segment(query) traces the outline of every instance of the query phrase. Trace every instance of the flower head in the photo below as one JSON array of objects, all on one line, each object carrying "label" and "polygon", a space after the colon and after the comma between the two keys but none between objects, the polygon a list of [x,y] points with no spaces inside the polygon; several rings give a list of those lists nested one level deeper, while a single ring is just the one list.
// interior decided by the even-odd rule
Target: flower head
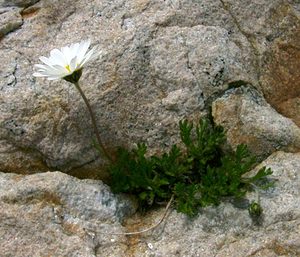
[{"label": "flower head", "polygon": [[54,80],[62,78],[73,83],[78,81],[81,75],[81,71],[84,65],[89,61],[95,58],[97,55],[94,48],[88,51],[90,44],[90,40],[79,42],[68,46],[63,47],[59,50],[60,49],[55,49],[51,50],[49,58],[42,56],[39,58],[44,64],[35,64],[36,72],[33,73],[33,76],[38,77],[46,77],[50,80]]}]

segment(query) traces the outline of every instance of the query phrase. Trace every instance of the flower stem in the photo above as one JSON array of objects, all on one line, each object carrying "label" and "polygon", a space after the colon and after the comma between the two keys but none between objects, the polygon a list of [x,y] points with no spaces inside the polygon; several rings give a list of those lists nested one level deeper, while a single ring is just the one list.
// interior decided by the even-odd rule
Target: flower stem
[{"label": "flower stem", "polygon": [[109,161],[112,161],[112,159],[108,153],[107,152],[102,142],[99,131],[97,127],[95,116],[89,103],[89,102],[84,93],[80,87],[78,81],[73,83],[79,92],[85,103],[89,112],[94,130],[95,136],[96,134],[97,141],[102,152]]}]

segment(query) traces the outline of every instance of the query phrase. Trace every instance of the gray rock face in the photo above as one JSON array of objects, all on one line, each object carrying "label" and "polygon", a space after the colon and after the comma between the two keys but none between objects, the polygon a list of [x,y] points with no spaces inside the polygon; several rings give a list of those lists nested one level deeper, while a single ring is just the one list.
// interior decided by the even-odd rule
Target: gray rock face
[{"label": "gray rock face", "polygon": [[[153,2],[133,1],[126,3],[118,0],[114,3],[94,0],[93,4],[82,2],[56,1],[46,2],[42,1],[35,6],[39,10],[32,16],[26,18],[17,38],[12,34],[6,37],[3,48],[7,53],[1,68],[3,80],[1,86],[1,137],[4,149],[10,149],[2,152],[1,170],[18,172],[23,163],[38,170],[59,169],[70,173],[78,167],[88,170],[86,163],[98,168],[102,161],[97,159],[97,154],[91,143],[93,134],[89,118],[84,105],[75,89],[64,81],[52,82],[32,78],[32,67],[40,55],[46,55],[52,48],[89,37],[102,49],[102,54],[98,60],[85,69],[82,81],[83,87],[96,113],[103,139],[110,152],[118,145],[128,145],[145,140],[153,153],[178,141],[178,121],[186,117],[197,119],[207,113],[206,101],[215,94],[226,89],[227,83],[236,79],[250,81],[254,76],[244,57],[246,53],[239,46],[247,45],[245,38],[241,36],[239,45],[232,39],[227,30],[218,26],[224,21],[211,19],[205,26],[196,20],[200,13],[194,13],[190,21],[182,22],[182,12],[179,4]],[[207,10],[220,6],[209,1],[205,5]],[[19,158],[10,163],[11,153]],[[174,26],[166,23],[179,19]],[[185,13],[190,6],[186,1]],[[12,47],[12,41],[18,48]],[[75,13],[75,8],[82,10]]]},{"label": "gray rock face", "polygon": [[[127,215],[135,212],[134,204],[126,198],[113,195],[103,183],[90,180],[79,180],[58,172],[30,175],[0,174],[0,255],[5,257],[66,256],[95,257],[154,256],[267,256],[300,256],[300,211],[299,153],[274,152],[278,150],[299,151],[300,146],[299,23],[300,1],[266,0],[129,0],[63,0],[0,0],[0,171],[27,174],[53,170],[59,170],[80,177],[105,177],[103,161],[91,143],[94,137],[86,107],[75,88],[66,82],[37,79],[32,76],[34,64],[39,62],[38,57],[49,54],[50,50],[89,38],[100,50],[99,58],[84,68],[81,84],[94,110],[104,144],[112,155],[118,145],[131,147],[135,142],[146,141],[152,154],[164,150],[179,141],[178,122],[185,117],[195,121],[200,117],[212,114],[215,122],[225,127],[231,147],[246,142],[252,151],[262,158],[272,154],[262,165],[272,167],[277,187],[261,194],[261,204],[264,209],[264,218],[261,226],[254,225],[246,209],[247,203],[234,203],[230,198],[219,206],[203,209],[197,218],[191,220],[173,210],[165,225],[144,236],[127,237],[107,235],[106,233],[139,230],[152,224],[161,217],[163,210],[156,210],[141,217],[137,215],[128,219],[121,225]],[[257,196],[251,193],[247,197],[250,202]]]},{"label": "gray rock face", "polygon": [[0,3],[0,7],[3,6],[14,6],[23,7],[27,7],[34,4],[39,1],[41,0],[1,0]]},{"label": "gray rock face", "polygon": [[50,255],[54,257],[67,256],[111,257],[190,256],[216,256],[225,257],[260,256],[269,257],[276,256],[295,257],[300,255],[300,178],[299,174],[300,164],[300,154],[276,152],[255,169],[265,166],[272,168],[273,172],[272,179],[276,179],[276,186],[260,193],[260,203],[264,210],[262,220],[259,226],[251,220],[247,210],[248,203],[258,198],[255,192],[248,194],[245,201],[236,202],[229,198],[217,207],[203,208],[195,219],[189,219],[173,210],[163,225],[146,234],[128,237],[111,235],[105,233],[132,231],[140,230],[157,222],[162,216],[163,208],[151,212],[141,216],[132,216],[125,221],[126,227],[122,227],[118,221],[124,220],[125,215],[133,212],[134,208],[131,202],[126,198],[113,195],[103,183],[90,180],[79,180],[58,172],[29,175],[0,174],[0,249],[2,256],[27,257],[45,256]]},{"label": "gray rock face", "polygon": [[[0,38],[4,37],[6,34],[19,28],[23,23],[23,21],[18,8],[1,8],[0,11]],[[12,81],[7,82],[10,83],[12,83]]]},{"label": "gray rock face", "polygon": [[228,143],[235,149],[237,145],[243,143],[248,145],[251,151],[262,158],[275,151],[281,149],[285,149],[291,151],[299,151],[300,147],[300,129],[294,122],[276,112],[255,89],[244,86],[236,89],[228,90],[225,95],[213,102],[212,107],[212,114],[215,123],[224,127],[226,134]]},{"label": "gray rock face", "polygon": [[[39,55],[47,55],[51,49],[88,38],[102,50],[99,58],[85,68],[81,82],[95,112],[104,143],[112,154],[118,145],[132,146],[136,142],[145,141],[149,146],[151,153],[158,152],[179,141],[178,132],[178,121],[184,118],[195,119],[208,114],[211,102],[224,92],[232,84],[250,84],[265,92],[270,76],[261,76],[263,61],[268,52],[267,35],[275,40],[277,36],[284,36],[287,26],[297,24],[297,3],[284,3],[280,1],[216,1],[211,0],[201,1],[152,1],[144,0],[87,1],[39,1],[39,2],[22,11],[23,24],[17,31],[6,34],[1,43],[1,52],[5,53],[0,65],[0,134],[1,146],[0,171],[26,173],[58,169],[79,176],[92,177],[97,173],[101,178],[105,175],[102,171],[103,160],[92,146],[93,132],[85,106],[75,88],[63,80],[51,82],[32,77],[33,64],[38,62]],[[278,21],[273,11],[286,8],[281,14],[284,24],[274,26]],[[21,1],[8,1],[4,3],[20,5]],[[296,100],[284,106],[294,106],[298,102]],[[272,69],[266,68],[266,72]]]},{"label": "gray rock face", "polygon": [[[204,208],[194,220],[188,219],[183,215],[179,214],[174,211],[170,214],[164,226],[158,228],[147,235],[134,239],[129,247],[132,254],[127,256],[166,256],[170,257],[181,256],[212,256],[225,257],[262,256],[266,257],[279,256],[299,256],[300,252],[300,212],[299,208],[300,200],[300,179],[299,175],[300,161],[300,154],[295,154],[280,152],[276,152],[260,165],[258,168],[264,166],[271,167],[273,171],[272,179],[277,179],[276,186],[266,192],[260,192],[260,203],[264,210],[263,222],[260,226],[256,226],[251,219],[246,208],[247,203],[235,203],[229,200],[216,207]],[[146,216],[140,217],[142,226],[148,225],[155,222],[164,210],[160,211],[154,211]],[[256,193],[252,193],[247,196],[248,201],[256,200]]]},{"label": "gray rock face", "polygon": [[251,44],[251,47],[256,54],[256,64],[260,86],[259,86],[267,100],[277,111],[290,118],[299,126],[300,122],[299,116],[300,82],[299,72],[300,64],[299,60],[300,56],[299,44],[300,36],[300,5],[299,1],[283,1],[279,0],[269,1],[255,1],[247,0],[243,1],[229,0],[223,0],[224,4],[234,17],[236,22],[239,26],[240,30],[248,39]]},{"label": "gray rock face", "polygon": [[40,256],[95,256],[95,250],[97,247],[97,243],[105,244],[110,243],[111,238],[103,235],[96,244],[93,240],[94,236],[86,229],[91,225],[98,227],[113,229],[117,231],[122,228],[119,222],[123,220],[126,215],[132,214],[135,210],[134,204],[124,197],[114,196],[110,191],[106,185],[99,181],[85,180],[81,181],[59,172],[38,174],[26,176],[11,174],[0,174],[0,247],[1,256],[27,257]]}]

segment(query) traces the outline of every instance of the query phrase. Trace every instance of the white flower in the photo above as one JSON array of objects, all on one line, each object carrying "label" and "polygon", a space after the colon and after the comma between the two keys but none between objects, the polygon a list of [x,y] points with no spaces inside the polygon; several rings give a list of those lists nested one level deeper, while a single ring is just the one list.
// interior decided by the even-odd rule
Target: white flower
[{"label": "white flower", "polygon": [[54,80],[64,78],[71,75],[76,71],[81,70],[86,63],[99,55],[95,52],[95,48],[88,51],[90,44],[90,40],[86,40],[88,41],[83,41],[79,43],[72,44],[69,46],[62,47],[61,50],[57,49],[51,50],[49,58],[42,56],[39,59],[45,64],[35,64],[36,71],[32,76],[39,77],[46,77],[50,80]]}]

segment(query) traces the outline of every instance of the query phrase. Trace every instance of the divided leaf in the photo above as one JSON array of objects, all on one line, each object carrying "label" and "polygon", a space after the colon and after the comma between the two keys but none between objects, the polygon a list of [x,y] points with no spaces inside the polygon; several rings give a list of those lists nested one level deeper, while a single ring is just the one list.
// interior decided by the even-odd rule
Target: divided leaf
[{"label": "divided leaf", "polygon": [[222,127],[210,125],[207,120],[203,119],[195,126],[186,120],[180,121],[179,125],[180,129],[180,137],[186,149],[182,151],[178,146],[173,145],[170,151],[159,156],[153,156],[147,157],[147,146],[144,144],[138,144],[136,149],[130,151],[123,148],[118,149],[116,162],[109,167],[109,171],[111,175],[111,187],[114,192],[123,192],[137,195],[141,208],[145,208],[150,207],[160,202],[167,202],[174,193],[177,211],[193,216],[197,214],[199,207],[210,205],[217,205],[225,197],[231,196],[240,198],[244,196],[249,189],[257,186],[263,189],[273,185],[272,183],[261,183],[268,175],[272,174],[271,169],[265,167],[261,169],[252,177],[245,178],[244,174],[251,170],[255,164],[256,160],[250,153],[246,145],[242,144],[237,146],[236,150],[230,153],[225,153],[221,147],[225,140],[225,135]]}]

